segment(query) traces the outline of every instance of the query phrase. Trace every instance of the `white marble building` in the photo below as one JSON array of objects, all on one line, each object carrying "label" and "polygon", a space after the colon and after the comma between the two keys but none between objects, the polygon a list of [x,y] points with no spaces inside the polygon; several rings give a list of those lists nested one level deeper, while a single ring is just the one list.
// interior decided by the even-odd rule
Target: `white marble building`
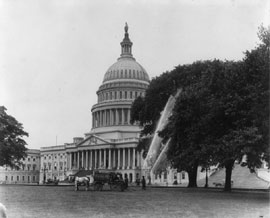
[{"label": "white marble building", "polygon": [[22,161],[22,165],[18,168],[14,168],[3,166],[5,167],[0,167],[0,184],[4,183],[5,184],[21,184],[38,183],[40,179],[39,180],[40,160],[40,151],[35,149],[28,149],[26,152],[27,156],[23,159],[20,161]]},{"label": "white marble building", "polygon": [[127,176],[130,182],[134,182],[137,178],[141,178],[142,155],[136,149],[138,141],[140,130],[139,126],[130,124],[130,111],[132,103],[137,96],[144,96],[149,83],[149,76],[145,70],[135,59],[132,54],[132,43],[129,38],[128,27],[126,24],[124,38],[121,44],[121,55],[113,65],[109,67],[97,92],[97,103],[92,106],[92,127],[91,131],[85,134],[85,138],[74,138],[73,143],[57,146],[45,147],[41,148],[41,159],[40,182],[44,181],[49,178],[62,180],[68,176],[74,174],[80,170],[99,170],[114,171],[122,173],[123,177]]}]

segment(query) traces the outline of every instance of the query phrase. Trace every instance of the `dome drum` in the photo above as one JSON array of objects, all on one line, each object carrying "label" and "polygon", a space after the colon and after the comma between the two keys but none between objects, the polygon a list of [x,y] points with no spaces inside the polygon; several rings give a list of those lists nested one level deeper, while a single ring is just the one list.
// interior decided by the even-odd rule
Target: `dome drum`
[{"label": "dome drum", "polygon": [[94,105],[91,110],[92,114],[92,129],[95,131],[102,132],[104,128],[109,129],[113,131],[117,131],[122,128],[130,128],[137,132],[139,131],[139,126],[130,124],[131,108],[132,102],[139,96],[145,96],[145,92],[149,84],[149,77],[146,71],[135,59],[132,54],[132,43],[129,38],[128,29],[126,25],[125,32],[125,36],[121,44],[121,55],[114,64],[109,67],[104,76],[102,84],[97,92],[98,99],[98,103]]}]

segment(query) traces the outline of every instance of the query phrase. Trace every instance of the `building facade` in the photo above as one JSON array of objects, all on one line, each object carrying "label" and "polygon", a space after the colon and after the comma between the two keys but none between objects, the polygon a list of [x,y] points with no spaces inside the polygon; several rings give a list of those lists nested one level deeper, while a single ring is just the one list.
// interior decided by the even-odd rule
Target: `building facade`
[{"label": "building facade", "polygon": [[22,160],[22,164],[20,168],[2,167],[0,169],[0,183],[5,184],[23,184],[38,183],[40,179],[39,180],[40,164],[40,150],[30,149],[26,151],[27,157]]},{"label": "building facade", "polygon": [[109,67],[104,76],[104,79],[97,92],[97,103],[92,106],[92,127],[90,132],[86,133],[84,138],[75,137],[73,143],[66,144],[61,146],[43,147],[40,152],[41,156],[40,183],[50,179],[55,179],[64,180],[68,175],[72,175],[81,170],[102,170],[119,172],[131,182],[141,177],[142,156],[136,149],[138,141],[140,130],[139,126],[130,124],[130,113],[132,102],[139,96],[144,96],[149,84],[149,76],[145,70],[136,60],[132,54],[132,46],[133,44],[129,38],[128,27],[126,23],[124,37],[121,43],[121,55],[114,64]]}]

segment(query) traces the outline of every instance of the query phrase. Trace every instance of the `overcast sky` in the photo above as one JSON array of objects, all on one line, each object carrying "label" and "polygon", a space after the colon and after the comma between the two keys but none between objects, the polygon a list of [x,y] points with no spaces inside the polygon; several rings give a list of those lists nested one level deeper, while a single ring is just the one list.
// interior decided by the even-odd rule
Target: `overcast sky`
[{"label": "overcast sky", "polygon": [[72,138],[76,136],[82,136],[91,129],[91,106],[97,102],[96,92],[101,84],[106,71],[117,59],[120,55],[120,43],[124,36],[124,23],[128,22],[130,38],[133,43],[133,54],[136,59],[146,70],[151,78],[159,75],[163,72],[172,70],[176,65],[190,63],[198,60],[215,59],[239,60],[243,58],[243,51],[253,49],[258,42],[257,33],[260,24],[268,25],[269,11],[269,1],[265,0],[204,1],[134,0],[92,0],[0,0],[0,105],[4,105],[7,109],[7,113],[13,116],[22,123],[29,136],[26,140],[28,148],[37,148],[59,144],[72,142]]}]

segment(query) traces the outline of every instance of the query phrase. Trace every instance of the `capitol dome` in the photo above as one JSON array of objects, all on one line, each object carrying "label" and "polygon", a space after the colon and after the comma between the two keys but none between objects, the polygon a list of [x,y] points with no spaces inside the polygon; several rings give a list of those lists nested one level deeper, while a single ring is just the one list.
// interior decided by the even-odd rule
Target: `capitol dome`
[{"label": "capitol dome", "polygon": [[115,139],[119,137],[124,138],[128,138],[132,135],[138,136],[140,130],[138,124],[130,124],[131,106],[134,100],[139,96],[144,97],[149,84],[149,77],[146,71],[135,59],[132,54],[132,43],[129,38],[128,28],[127,23],[124,29],[125,33],[124,38],[120,44],[121,46],[121,54],[117,61],[109,67],[104,76],[102,83],[97,91],[98,102],[91,109],[93,118],[92,129],[96,134],[103,134],[103,137],[107,138],[107,137]]},{"label": "capitol dome", "polygon": [[105,74],[103,81],[103,83],[107,83],[108,81],[119,80],[127,80],[125,79],[139,80],[149,82],[149,77],[144,68],[137,62],[136,61],[132,54],[132,43],[129,38],[128,30],[128,26],[126,24],[125,29],[125,35],[123,41],[119,44],[121,44],[122,52],[120,58],[119,57],[116,63],[115,63],[111,66],[109,68]]},{"label": "capitol dome", "polygon": [[134,58],[131,58],[125,57],[123,58],[119,58],[117,62],[112,65],[107,71],[104,77],[103,82],[104,83],[112,80],[127,79],[143,80],[144,81],[149,82],[149,77],[144,68],[137,62],[136,62]]}]

